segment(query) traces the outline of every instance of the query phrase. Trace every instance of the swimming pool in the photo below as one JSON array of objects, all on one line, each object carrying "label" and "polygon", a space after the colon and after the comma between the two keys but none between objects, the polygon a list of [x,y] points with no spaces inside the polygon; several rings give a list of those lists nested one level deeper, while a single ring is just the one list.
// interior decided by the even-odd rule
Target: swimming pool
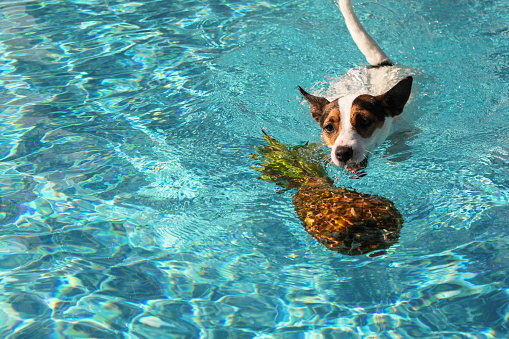
[{"label": "swimming pool", "polygon": [[305,338],[491,338],[508,336],[509,198],[509,75],[508,8],[506,0],[426,0],[412,1],[392,0],[358,3],[355,9],[366,27],[393,60],[413,69],[416,87],[405,114],[413,121],[415,133],[389,140],[372,157],[365,177],[354,181],[338,169],[328,168],[337,183],[391,199],[406,219],[398,243],[381,256],[347,256],[327,250],[305,232],[293,209],[290,192],[280,192],[272,185],[257,179],[250,154],[263,142],[262,130],[291,145],[320,140],[320,134],[295,86],[320,90],[350,69],[367,65],[345,29],[338,9],[331,0],[260,1],[212,0],[160,1],[53,0],[43,1],[9,0],[0,3],[0,129],[0,183],[1,257],[0,336],[7,338],[169,338]]}]

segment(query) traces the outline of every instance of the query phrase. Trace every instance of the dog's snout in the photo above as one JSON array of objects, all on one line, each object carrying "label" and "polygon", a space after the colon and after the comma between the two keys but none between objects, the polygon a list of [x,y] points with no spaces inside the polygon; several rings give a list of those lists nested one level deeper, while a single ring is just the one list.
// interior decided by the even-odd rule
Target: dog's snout
[{"label": "dog's snout", "polygon": [[353,148],[344,146],[340,146],[336,148],[335,154],[338,161],[345,163],[353,157]]}]

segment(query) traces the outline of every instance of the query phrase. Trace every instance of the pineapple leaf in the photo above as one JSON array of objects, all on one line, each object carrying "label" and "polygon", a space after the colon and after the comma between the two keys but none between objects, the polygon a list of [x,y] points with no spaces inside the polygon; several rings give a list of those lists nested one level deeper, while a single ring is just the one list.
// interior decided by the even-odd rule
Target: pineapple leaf
[{"label": "pineapple leaf", "polygon": [[320,161],[324,157],[317,152],[321,148],[316,144],[309,144],[309,142],[303,145],[289,147],[263,132],[263,137],[268,144],[260,146],[255,146],[256,153],[252,153],[251,157],[258,162],[253,168],[263,174],[260,179],[270,182],[274,182],[286,189],[296,188],[301,186],[316,178],[323,178],[329,181],[333,181],[328,176],[325,168]]}]

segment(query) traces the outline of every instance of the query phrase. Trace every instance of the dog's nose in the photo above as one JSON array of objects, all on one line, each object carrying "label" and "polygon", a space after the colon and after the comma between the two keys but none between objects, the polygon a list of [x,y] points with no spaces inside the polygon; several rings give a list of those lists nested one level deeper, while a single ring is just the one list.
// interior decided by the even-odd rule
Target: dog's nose
[{"label": "dog's nose", "polygon": [[335,154],[338,160],[339,161],[345,163],[352,158],[353,154],[353,149],[350,147],[342,146],[338,146],[336,149]]}]

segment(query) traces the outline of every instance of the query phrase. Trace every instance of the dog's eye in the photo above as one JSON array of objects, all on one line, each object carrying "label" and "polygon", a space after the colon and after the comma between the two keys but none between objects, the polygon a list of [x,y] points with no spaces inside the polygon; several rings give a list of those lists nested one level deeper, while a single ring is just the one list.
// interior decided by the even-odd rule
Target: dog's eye
[{"label": "dog's eye", "polygon": [[329,134],[334,132],[335,129],[333,124],[328,124],[326,125],[322,128],[326,131],[325,132],[329,133]]},{"label": "dog's eye", "polygon": [[360,125],[365,127],[370,125],[371,123],[371,121],[363,117],[359,117],[358,122]]}]

